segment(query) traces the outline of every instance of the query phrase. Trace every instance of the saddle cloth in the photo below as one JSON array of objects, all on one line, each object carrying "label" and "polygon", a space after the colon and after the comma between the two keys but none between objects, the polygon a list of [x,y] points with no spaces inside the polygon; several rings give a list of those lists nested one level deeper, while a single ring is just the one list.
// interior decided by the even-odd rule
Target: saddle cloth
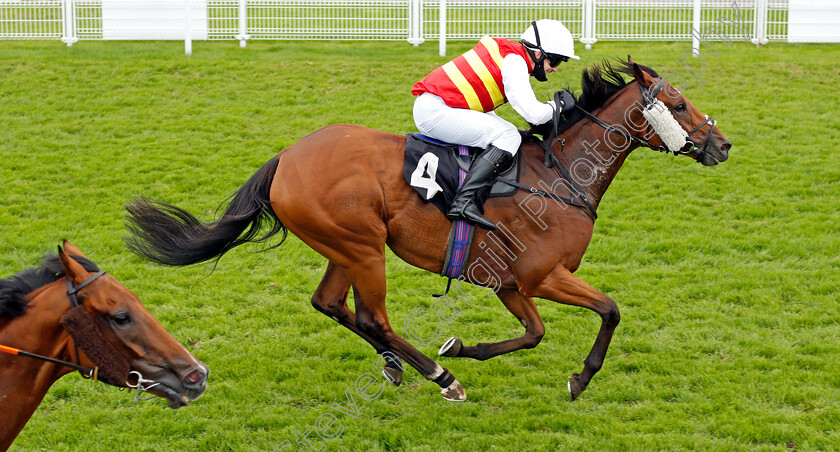
[{"label": "saddle cloth", "polygon": [[[417,133],[407,134],[404,162],[404,179],[426,202],[432,202],[441,212],[446,213],[458,190],[459,184],[459,169],[468,171],[473,159],[481,153],[484,149],[462,146],[468,151],[459,156],[458,145],[445,143]],[[508,168],[503,169],[492,186],[488,197],[503,197],[513,195],[518,188],[499,180],[518,182],[520,174],[520,153],[517,152]]]}]

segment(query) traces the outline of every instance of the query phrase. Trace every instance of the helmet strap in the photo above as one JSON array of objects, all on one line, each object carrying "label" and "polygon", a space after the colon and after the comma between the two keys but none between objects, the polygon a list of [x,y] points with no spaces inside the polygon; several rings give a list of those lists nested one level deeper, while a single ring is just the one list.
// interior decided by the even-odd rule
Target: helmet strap
[{"label": "helmet strap", "polygon": [[531,75],[535,77],[535,79],[541,82],[547,81],[547,78],[544,65],[544,62],[546,58],[546,54],[542,51],[540,57],[536,59],[535,51],[525,46],[526,51],[534,62],[535,65],[533,70],[531,71]]},{"label": "helmet strap", "polygon": [[[532,21],[532,25],[534,32],[536,41],[536,45],[524,40],[521,42],[535,64],[534,68],[531,73],[537,81],[544,82],[548,80],[545,72],[544,64],[547,54],[541,46],[541,42],[536,23],[536,21]],[[540,56],[538,59],[535,54],[535,48],[540,51]]]}]

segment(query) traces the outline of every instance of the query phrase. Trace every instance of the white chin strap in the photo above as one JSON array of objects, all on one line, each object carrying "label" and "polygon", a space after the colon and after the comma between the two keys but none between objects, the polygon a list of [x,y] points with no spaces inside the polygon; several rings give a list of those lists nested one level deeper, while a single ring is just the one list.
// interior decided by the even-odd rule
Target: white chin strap
[{"label": "white chin strap", "polygon": [[670,111],[660,100],[655,99],[642,110],[642,114],[666,146],[668,150],[675,153],[680,152],[685,146],[688,139],[688,134],[679,124]]}]

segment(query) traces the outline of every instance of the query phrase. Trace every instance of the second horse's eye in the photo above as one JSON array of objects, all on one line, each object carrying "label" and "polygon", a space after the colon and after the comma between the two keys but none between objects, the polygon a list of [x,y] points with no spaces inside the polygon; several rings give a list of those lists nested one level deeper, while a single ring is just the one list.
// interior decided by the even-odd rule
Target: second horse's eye
[{"label": "second horse's eye", "polygon": [[676,112],[681,113],[686,111],[686,105],[682,103],[676,106],[675,109]]},{"label": "second horse's eye", "polygon": [[132,321],[131,316],[127,313],[120,313],[113,316],[113,321],[118,325],[123,326],[128,324]]}]

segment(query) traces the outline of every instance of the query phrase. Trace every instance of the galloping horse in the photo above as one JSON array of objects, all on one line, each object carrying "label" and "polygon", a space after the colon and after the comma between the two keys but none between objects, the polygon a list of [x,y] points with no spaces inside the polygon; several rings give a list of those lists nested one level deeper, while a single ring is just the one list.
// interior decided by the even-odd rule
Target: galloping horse
[{"label": "galloping horse", "polygon": [[[290,231],[329,261],[326,272],[311,301],[314,307],[369,342],[381,355],[390,356],[383,373],[396,385],[402,378],[401,357],[425,377],[440,385],[444,399],[458,401],[466,399],[464,388],[451,374],[392,330],[386,311],[385,245],[411,265],[440,274],[445,256],[450,223],[435,207],[422,201],[403,179],[402,163],[406,137],[346,124],[328,126],[310,134],[272,158],[241,187],[217,222],[203,223],[181,208],[141,198],[128,205],[129,248],[150,260],[167,265],[186,265],[217,258],[241,243],[261,241],[277,233]],[[572,399],[578,397],[601,366],[620,314],[615,302],[574,275],[590,241],[599,201],[629,153],[641,145],[664,151],[666,141],[646,123],[642,109],[656,104],[668,115],[687,146],[670,150],[690,156],[707,167],[726,160],[731,143],[715,128],[715,124],[653,70],[630,61],[616,69],[608,63],[585,70],[578,109],[559,122],[565,131],[542,142],[526,141],[522,147],[521,183],[550,190],[556,198],[544,198],[523,190],[511,197],[490,199],[485,205],[486,217],[501,227],[495,232],[477,230],[463,280],[473,284],[492,287],[502,302],[526,328],[523,337],[465,347],[456,339],[449,339],[439,354],[484,360],[504,353],[537,346],[545,331],[533,297],[591,309],[602,317],[600,330],[582,371],[571,376],[568,386]],[[354,292],[355,313],[346,306],[349,288]],[[635,77],[627,84],[618,72]],[[560,202],[559,198],[580,200],[574,203]],[[267,221],[271,229],[259,237]]]},{"label": "galloping horse", "polygon": [[75,369],[90,378],[99,379],[115,386],[135,388],[165,398],[172,409],[184,406],[200,396],[205,389],[208,369],[173,338],[144,307],[137,297],[88,259],[70,242],[65,240],[56,257],[48,257],[40,267],[25,270],[0,282],[0,351],[0,376],[0,450],[6,450],[30,418],[53,383]]}]

